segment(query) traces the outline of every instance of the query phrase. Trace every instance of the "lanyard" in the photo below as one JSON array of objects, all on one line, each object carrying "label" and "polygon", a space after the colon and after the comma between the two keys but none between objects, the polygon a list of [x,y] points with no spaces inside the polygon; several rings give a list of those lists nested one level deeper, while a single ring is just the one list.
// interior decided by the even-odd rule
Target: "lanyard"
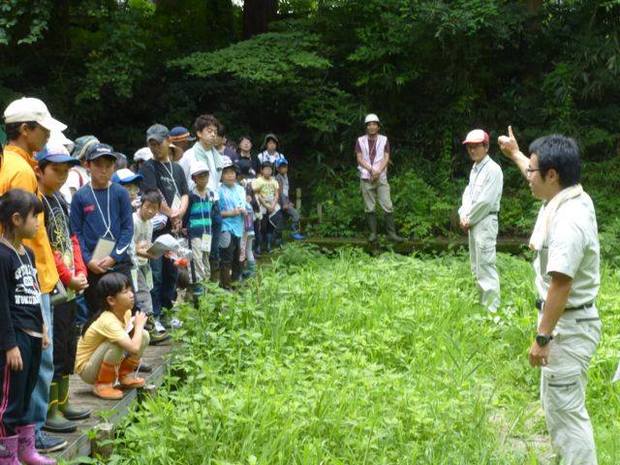
[{"label": "lanyard", "polygon": [[114,241],[116,239],[111,231],[111,225],[112,225],[110,213],[110,200],[109,185],[106,189],[107,199],[107,220],[102,210],[91,184],[90,183],[90,188],[103,223],[106,228],[106,230],[103,235],[103,239],[109,234]]},{"label": "lanyard", "polygon": [[[30,268],[33,279],[33,286],[36,292],[39,297],[39,307],[41,311],[43,321],[46,326],[47,324],[45,314],[43,307],[41,295],[42,295],[39,285],[36,273],[36,267],[34,267],[30,258],[29,253],[25,252],[26,259]],[[6,238],[7,237],[2,236],[1,238],[2,242],[14,252],[18,259],[22,268],[25,264],[20,255],[14,247]],[[40,336],[43,337],[43,335]]]},{"label": "lanyard", "polygon": [[172,181],[175,191],[175,195],[179,197],[180,198],[181,197],[174,177],[174,172],[172,162],[168,162],[170,163],[170,168],[168,168],[168,167],[164,162],[158,161],[164,168]]},{"label": "lanyard", "polygon": [[[65,237],[66,240],[71,241],[71,235],[66,221],[62,222],[60,226],[57,216],[53,214],[53,209],[46,196],[42,194],[42,197],[46,204],[52,216],[51,218],[54,224],[55,229],[57,230],[60,228],[64,229]],[[61,249],[62,247],[62,253],[63,255],[68,252],[67,247],[67,243],[61,239],[60,244]],[[56,196],[52,195],[58,206],[60,213],[64,215],[64,210],[60,202]]]}]

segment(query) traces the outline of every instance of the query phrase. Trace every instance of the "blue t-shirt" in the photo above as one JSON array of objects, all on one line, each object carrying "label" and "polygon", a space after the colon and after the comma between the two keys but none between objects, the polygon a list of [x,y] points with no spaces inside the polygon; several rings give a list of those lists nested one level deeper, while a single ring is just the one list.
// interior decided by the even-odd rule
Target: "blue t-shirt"
[{"label": "blue t-shirt", "polygon": [[86,265],[92,259],[92,255],[99,239],[103,238],[115,241],[116,245],[110,255],[117,263],[130,261],[129,248],[133,241],[133,213],[128,191],[120,185],[112,182],[107,189],[92,189],[89,183],[76,192],[72,199],[70,210],[70,217],[71,229],[78,237],[84,261]]},{"label": "blue t-shirt", "polygon": [[[245,190],[239,184],[229,187],[224,184],[222,184],[219,189],[219,203],[220,211],[223,212],[233,210],[240,207],[246,210],[246,199]],[[222,217],[222,223],[221,232],[229,232],[237,237],[242,237],[244,230],[244,215],[237,215],[233,217]]]}]

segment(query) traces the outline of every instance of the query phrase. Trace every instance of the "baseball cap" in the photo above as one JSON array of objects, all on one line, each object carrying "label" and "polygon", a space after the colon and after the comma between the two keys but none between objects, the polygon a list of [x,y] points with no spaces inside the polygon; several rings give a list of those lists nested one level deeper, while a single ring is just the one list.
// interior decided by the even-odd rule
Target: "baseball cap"
[{"label": "baseball cap", "polygon": [[117,158],[117,156],[110,145],[101,143],[98,143],[87,153],[86,158],[87,161],[92,161],[99,158],[106,156],[114,159],[115,161]]},{"label": "baseball cap", "polygon": [[197,161],[191,164],[190,173],[191,176],[210,171],[208,166],[205,162],[201,161]]},{"label": "baseball cap", "polygon": [[65,136],[63,132],[58,130],[50,130],[50,136],[48,140],[48,144],[53,143],[58,143],[66,147],[70,154],[72,152],[75,146],[74,142]]},{"label": "baseball cap", "polygon": [[365,124],[367,124],[371,122],[380,123],[380,121],[377,115],[373,113],[369,113],[371,114],[366,115],[365,120]]},{"label": "baseball cap", "polygon": [[167,127],[161,124],[155,124],[147,129],[146,136],[147,144],[149,140],[155,140],[159,143],[161,143],[171,134]]},{"label": "baseball cap", "polygon": [[23,122],[34,121],[48,130],[55,130],[64,131],[68,126],[53,118],[44,102],[37,98],[23,97],[12,102],[7,106],[4,112],[4,117],[5,123],[19,123]]},{"label": "baseball cap", "polygon": [[35,158],[38,162],[45,161],[53,163],[64,163],[72,165],[79,165],[80,161],[72,157],[66,147],[62,144],[58,142],[48,142],[44,148],[44,149],[36,153]]},{"label": "baseball cap", "polygon": [[81,136],[75,139],[75,144],[74,148],[71,152],[73,157],[79,160],[84,159],[93,147],[99,144],[99,140],[95,136],[91,135],[84,135],[86,136]]},{"label": "baseball cap", "polygon": [[487,132],[481,129],[474,129],[468,133],[462,144],[477,143],[489,143],[489,136]]},{"label": "baseball cap", "polygon": [[188,129],[184,127],[180,126],[176,126],[170,130],[169,135],[172,142],[190,141],[194,141],[197,139],[194,137],[192,137]]},{"label": "baseball cap", "polygon": [[123,184],[128,184],[136,182],[142,180],[143,176],[134,172],[127,168],[123,168],[116,171],[112,176],[111,180],[116,183]]},{"label": "baseball cap", "polygon": [[153,158],[153,155],[149,147],[143,147],[135,152],[133,158],[134,162],[141,161],[145,161],[149,160]]},{"label": "baseball cap", "polygon": [[280,158],[275,161],[275,167],[278,168],[281,166],[286,165],[288,165],[288,162],[286,158]]}]

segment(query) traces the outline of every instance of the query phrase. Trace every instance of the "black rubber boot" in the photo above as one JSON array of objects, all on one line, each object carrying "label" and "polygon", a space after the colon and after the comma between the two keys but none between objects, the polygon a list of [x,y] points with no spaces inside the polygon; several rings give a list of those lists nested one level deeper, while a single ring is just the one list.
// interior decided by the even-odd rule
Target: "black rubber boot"
[{"label": "black rubber boot", "polygon": [[374,212],[369,212],[371,213],[367,213],[367,219],[368,225],[370,232],[368,239],[369,242],[376,242],[377,240],[377,222],[376,213]]},{"label": "black rubber boot", "polygon": [[397,235],[394,220],[393,213],[385,213],[385,217],[384,215],[386,226],[386,230],[388,239],[394,242],[403,242],[405,239]]}]

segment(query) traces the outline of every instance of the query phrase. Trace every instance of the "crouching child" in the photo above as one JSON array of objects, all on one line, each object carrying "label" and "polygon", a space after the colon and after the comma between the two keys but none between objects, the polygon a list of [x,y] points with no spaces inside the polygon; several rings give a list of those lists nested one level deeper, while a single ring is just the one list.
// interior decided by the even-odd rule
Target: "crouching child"
[{"label": "crouching child", "polygon": [[115,400],[123,398],[123,391],[115,387],[117,376],[121,388],[138,388],[144,386],[144,380],[135,374],[140,364],[141,357],[149,343],[149,334],[144,328],[147,318],[143,312],[137,311],[132,321],[131,311],[134,304],[134,296],[129,278],[122,273],[110,273],[103,276],[97,284],[97,293],[102,302],[101,310],[94,315],[85,325],[78,344],[75,370],[85,383],[93,385],[93,393],[102,399]]}]

